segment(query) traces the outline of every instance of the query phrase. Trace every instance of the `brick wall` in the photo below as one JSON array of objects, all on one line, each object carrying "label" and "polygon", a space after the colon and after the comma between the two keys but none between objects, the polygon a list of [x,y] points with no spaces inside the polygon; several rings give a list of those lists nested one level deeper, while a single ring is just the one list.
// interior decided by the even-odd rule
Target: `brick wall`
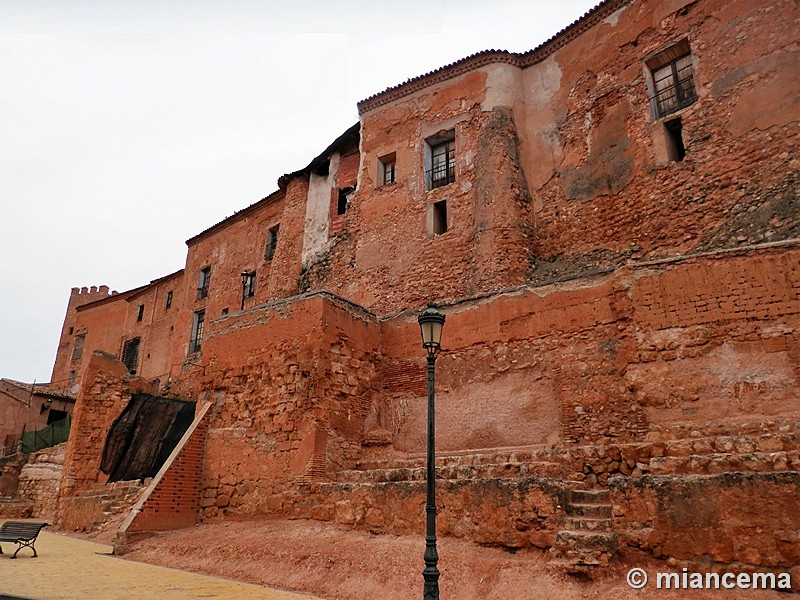
[{"label": "brick wall", "polygon": [[132,509],[118,536],[118,545],[123,545],[132,537],[141,537],[142,533],[183,528],[195,524],[199,517],[201,504],[200,500],[202,467],[205,451],[206,434],[208,429],[208,410],[209,404],[200,409],[194,422],[162,468],[145,491],[142,498]]}]

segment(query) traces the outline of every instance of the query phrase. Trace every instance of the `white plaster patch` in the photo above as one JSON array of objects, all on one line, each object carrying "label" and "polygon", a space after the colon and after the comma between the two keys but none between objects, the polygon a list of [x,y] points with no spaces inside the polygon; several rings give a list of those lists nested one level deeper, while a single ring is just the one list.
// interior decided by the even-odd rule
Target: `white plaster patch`
[{"label": "white plaster patch", "polygon": [[336,152],[330,159],[329,172],[327,176],[310,174],[304,226],[302,261],[307,262],[326,248],[329,240],[329,214],[331,199],[331,190],[338,169],[340,156]]},{"label": "white plaster patch", "polygon": [[622,7],[604,19],[602,22],[611,26],[616,26],[622,13],[626,10],[627,7]]},{"label": "white plaster patch", "polygon": [[485,99],[481,104],[482,111],[489,111],[499,106],[513,106],[523,95],[521,71],[518,67],[507,64],[493,64],[486,68],[487,75]]},{"label": "white plaster patch", "polygon": [[562,71],[553,54],[545,60],[531,67],[532,71],[532,84],[527,88],[528,95],[527,100],[530,105],[536,109],[543,109],[550,101],[559,90],[561,86]]}]

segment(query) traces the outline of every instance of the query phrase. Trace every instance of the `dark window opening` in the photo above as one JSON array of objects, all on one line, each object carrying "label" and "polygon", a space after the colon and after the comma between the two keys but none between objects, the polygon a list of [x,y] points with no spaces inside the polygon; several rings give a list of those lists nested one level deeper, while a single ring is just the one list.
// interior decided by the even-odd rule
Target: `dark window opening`
[{"label": "dark window opening", "polygon": [[353,187],[340,188],[338,193],[337,210],[337,215],[343,215],[346,213],[348,204],[348,196],[356,189]]},{"label": "dark window opening", "polygon": [[433,214],[433,230],[434,234],[439,235],[444,233],[448,230],[447,217],[447,204],[445,200],[434,203],[432,208]]},{"label": "dark window opening", "polygon": [[51,408],[48,414],[47,421],[47,425],[48,425],[54,422],[60,421],[69,417],[68,412]]},{"label": "dark window opening", "polygon": [[81,358],[84,349],[85,341],[85,334],[75,336],[73,351],[72,356],[72,360],[76,360]]},{"label": "dark window opening", "polygon": [[143,320],[145,305],[141,304],[138,308],[137,318],[137,322],[141,322]]},{"label": "dark window opening", "polygon": [[165,304],[165,309],[169,309],[171,307],[172,303],[173,295],[173,291],[168,291],[166,295]]},{"label": "dark window opening", "polygon": [[224,316],[228,314],[229,314],[229,308],[227,307],[225,308],[223,308],[221,312],[221,315]]},{"label": "dark window opening", "polygon": [[382,185],[388,185],[396,182],[396,154],[392,152],[392,154],[379,158],[379,177]]},{"label": "dark window opening", "polygon": [[433,138],[426,141],[427,145],[426,151],[429,155],[429,160],[426,156],[426,165],[428,169],[426,173],[427,185],[428,189],[433,189],[453,183],[456,179],[455,166],[455,137],[453,131],[441,137]]},{"label": "dark window opening", "polygon": [[201,310],[194,313],[192,332],[192,336],[190,342],[190,353],[198,352],[201,350],[203,335],[205,311]]},{"label": "dark window opening", "polygon": [[73,327],[69,327],[68,330],[68,335],[72,335],[74,330],[74,328]]},{"label": "dark window opening", "polygon": [[74,385],[76,372],[73,370],[74,371],[70,371],[69,376],[68,384],[71,388]]},{"label": "dark window opening", "polygon": [[276,249],[278,241],[279,233],[279,224],[278,224],[268,230],[265,257],[266,259],[271,261],[273,259]]},{"label": "dark window opening", "polygon": [[129,340],[125,341],[123,345],[122,360],[128,370],[132,374],[136,374],[137,370],[139,352],[140,342],[140,338],[136,337]]},{"label": "dark window opening", "polygon": [[208,295],[210,280],[211,266],[202,269],[199,274],[197,293],[197,299],[202,299],[207,297]]},{"label": "dark window opening", "polygon": [[666,135],[667,153],[669,161],[682,161],[686,155],[686,151],[682,135],[682,123],[680,118],[676,118],[664,123]]}]

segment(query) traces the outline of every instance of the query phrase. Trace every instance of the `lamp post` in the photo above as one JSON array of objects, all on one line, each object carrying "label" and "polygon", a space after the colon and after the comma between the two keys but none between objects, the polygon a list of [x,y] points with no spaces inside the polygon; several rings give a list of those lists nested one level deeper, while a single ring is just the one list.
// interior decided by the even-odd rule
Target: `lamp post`
[{"label": "lamp post", "polygon": [[439,600],[438,580],[440,575],[437,567],[438,555],[436,544],[435,466],[435,422],[434,399],[434,379],[436,355],[440,348],[441,339],[445,316],[430,304],[418,317],[422,338],[422,345],[427,351],[427,372],[428,406],[427,435],[426,522],[426,546],[424,554],[425,567],[423,571],[424,583],[423,600]]}]

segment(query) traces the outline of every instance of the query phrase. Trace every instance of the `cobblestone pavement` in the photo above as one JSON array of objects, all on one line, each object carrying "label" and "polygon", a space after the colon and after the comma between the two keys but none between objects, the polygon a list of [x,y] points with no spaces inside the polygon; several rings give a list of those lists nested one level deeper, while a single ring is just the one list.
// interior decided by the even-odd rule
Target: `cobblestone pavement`
[{"label": "cobblestone pavement", "polygon": [[223,598],[273,600],[322,600],[312,596],[288,592],[245,583],[125,560],[111,555],[111,546],[83,540],[42,530],[35,544],[39,557],[33,559],[31,549],[23,548],[14,560],[10,559],[17,545],[3,541],[2,546],[4,554],[0,556],[0,599],[10,597],[40,600],[147,600],[154,599],[173,600],[197,598]]}]

